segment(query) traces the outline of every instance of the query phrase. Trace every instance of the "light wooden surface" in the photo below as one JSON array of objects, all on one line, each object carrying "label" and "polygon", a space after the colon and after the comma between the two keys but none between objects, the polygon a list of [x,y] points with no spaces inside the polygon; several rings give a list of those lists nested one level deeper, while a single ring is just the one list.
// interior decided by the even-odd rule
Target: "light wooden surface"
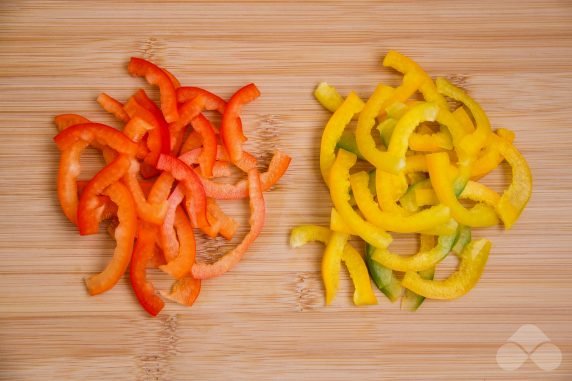
[{"label": "light wooden surface", "polygon": [[[285,4],[258,2],[206,3],[113,1],[0,1],[0,210],[0,380],[302,380],[370,380],[393,379],[456,380],[509,379],[572,380],[572,133],[570,105],[572,82],[572,4],[568,1],[485,1],[293,2]],[[344,94],[353,89],[366,98],[381,80],[395,85],[400,77],[380,67],[380,60],[389,48],[415,57],[433,76],[449,76],[482,103],[495,127],[504,126],[517,131],[516,144],[530,161],[534,179],[534,194],[520,221],[509,233],[495,228],[478,234],[493,238],[493,251],[484,276],[477,288],[464,298],[451,302],[428,301],[417,314],[402,311],[378,293],[379,306],[358,309],[351,304],[352,288],[345,273],[335,305],[325,308],[319,270],[321,247],[312,245],[295,251],[286,246],[290,228],[301,223],[327,224],[330,202],[318,173],[317,158],[319,137],[328,115],[311,97],[316,82],[326,79]],[[81,238],[60,212],[55,192],[58,153],[51,139],[55,130],[50,120],[58,113],[73,112],[111,123],[94,101],[101,90],[124,99],[144,82],[126,75],[126,63],[131,55],[147,57],[175,72],[184,84],[202,86],[228,97],[234,89],[251,81],[259,85],[263,96],[244,111],[250,150],[265,157],[278,146],[294,157],[290,170],[273,192],[267,194],[268,217],[264,232],[241,264],[225,277],[204,283],[203,292],[193,309],[169,304],[157,319],[149,318],[136,302],[126,278],[106,295],[88,297],[82,278],[101,269],[111,253],[112,243],[105,234]],[[544,372],[530,361],[517,371],[503,371],[496,363],[497,349],[523,324],[534,324],[542,330],[562,352],[562,363],[556,371]],[[201,243],[202,253],[222,253],[222,241]],[[167,287],[166,278],[155,272],[151,275],[160,287]],[[395,245],[402,253],[413,246],[407,240]],[[226,205],[230,210],[245,215],[244,205]],[[85,164],[93,170],[98,166],[93,153]]]}]

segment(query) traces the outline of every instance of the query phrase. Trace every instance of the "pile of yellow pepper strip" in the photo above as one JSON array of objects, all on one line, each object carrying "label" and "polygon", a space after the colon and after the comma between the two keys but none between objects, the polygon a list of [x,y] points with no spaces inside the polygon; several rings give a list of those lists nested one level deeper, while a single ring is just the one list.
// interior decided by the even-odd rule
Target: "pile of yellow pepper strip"
[{"label": "pile of yellow pepper strip", "polygon": [[[412,59],[390,50],[382,64],[403,74],[402,84],[395,88],[380,84],[365,103],[353,91],[344,99],[331,85],[320,83],[314,93],[317,100],[333,114],[326,125],[322,137],[320,151],[320,169],[333,203],[329,228],[312,225],[298,226],[291,231],[291,247],[299,247],[311,241],[319,241],[326,245],[321,268],[327,304],[332,302],[338,289],[341,263],[345,262],[355,287],[354,300],[355,305],[377,304],[377,300],[371,285],[370,276],[378,288],[392,301],[402,298],[402,305],[415,311],[425,298],[452,299],[466,294],[478,282],[488,259],[491,243],[485,239],[471,240],[471,227],[491,227],[502,221],[507,230],[515,223],[530,198],[532,187],[531,173],[526,161],[513,144],[514,132],[504,129],[492,130],[489,120],[480,105],[459,88],[442,78],[434,80]],[[512,167],[512,182],[501,195],[478,181],[504,161]],[[388,248],[393,239],[388,232],[419,233],[420,252],[407,256],[391,253]],[[445,280],[434,280],[435,266],[453,251],[461,261],[457,270]],[[351,236],[359,236],[367,243],[364,257],[347,241]],[[373,168],[369,171],[351,172],[358,159],[369,162]],[[460,102],[461,106],[451,111],[446,98]],[[476,204],[469,209],[459,200],[470,200]],[[352,119],[357,119],[355,131],[348,128]],[[423,101],[412,99],[416,91],[421,94]]]}]

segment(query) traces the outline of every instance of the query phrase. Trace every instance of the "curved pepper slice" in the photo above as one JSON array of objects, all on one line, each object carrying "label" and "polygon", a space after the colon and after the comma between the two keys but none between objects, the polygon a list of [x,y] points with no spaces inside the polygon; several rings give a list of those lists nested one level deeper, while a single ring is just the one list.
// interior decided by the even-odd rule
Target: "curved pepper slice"
[{"label": "curved pepper slice", "polygon": [[453,148],[451,139],[450,135],[444,132],[438,132],[430,134],[424,134],[412,133],[409,139],[409,148],[414,151],[423,152],[437,152],[445,150],[449,150]]},{"label": "curved pepper slice", "polygon": [[[406,288],[401,301],[400,309],[407,309],[411,311],[416,311],[421,305],[424,301],[425,297],[417,294]],[[425,235],[421,234],[419,240],[420,247],[420,251],[427,251],[432,249],[435,245],[435,236]],[[435,272],[436,268],[432,266],[432,268],[418,272],[419,276],[423,279],[427,279],[430,280],[434,279]]]},{"label": "curved pepper slice", "polygon": [[165,259],[169,262],[173,260],[177,257],[180,247],[175,228],[176,212],[184,197],[182,186],[178,185],[171,194],[168,199],[168,209],[160,229],[160,236],[159,241],[164,253]]},{"label": "curved pepper slice", "polygon": [[343,252],[349,237],[347,234],[336,232],[331,232],[329,241],[326,244],[326,248],[321,261],[321,272],[326,294],[326,305],[331,304],[336,294],[339,287],[339,277]]},{"label": "curved pepper slice", "polygon": [[[377,304],[377,300],[373,292],[369,278],[366,266],[360,254],[347,242],[343,248],[341,259],[346,265],[355,288],[353,299],[354,305],[368,305]],[[332,236],[336,234],[326,228],[314,225],[302,225],[292,229],[290,236],[290,246],[294,248],[300,247],[311,241],[317,241],[328,245]],[[329,304],[335,295],[335,290],[337,290],[339,279],[339,259],[336,254],[337,259],[333,260],[331,265],[327,266],[328,273],[323,273],[324,283],[330,285],[330,290],[333,290],[333,295],[330,291],[330,298],[326,297],[326,304]],[[325,262],[323,258],[322,264]],[[338,267],[336,268],[336,262]]]},{"label": "curved pepper slice", "polygon": [[104,110],[110,113],[118,120],[122,122],[127,123],[130,119],[126,112],[125,112],[123,108],[123,104],[114,98],[105,93],[101,93],[97,98],[97,101]]},{"label": "curved pepper slice", "polygon": [[65,129],[74,125],[90,123],[88,119],[80,115],[76,114],[61,114],[54,117],[54,121],[59,133]]},{"label": "curved pepper slice", "polygon": [[365,255],[365,259],[370,276],[379,290],[386,295],[391,302],[395,302],[401,295],[403,290],[400,280],[396,277],[394,271],[380,264],[372,259],[372,256],[375,250],[373,246],[366,244]]},{"label": "curved pepper slice", "polygon": [[154,257],[155,253],[155,243],[156,227],[145,223],[141,223],[138,230],[137,241],[131,260],[130,271],[130,278],[132,287],[138,300],[141,305],[150,315],[155,316],[164,308],[164,302],[156,293],[153,284],[147,280],[146,271],[148,264]]},{"label": "curved pepper slice", "polygon": [[179,112],[180,116],[178,120],[170,124],[170,127],[175,134],[184,129],[188,124],[205,110],[211,110],[224,111],[226,107],[224,101],[217,96],[205,90],[198,91],[194,91],[193,97],[188,97],[189,94],[187,88],[179,88],[178,93],[184,96],[178,96],[178,99],[188,99],[179,108]]},{"label": "curved pepper slice", "polygon": [[165,265],[159,266],[160,269],[174,277],[175,279],[179,279],[190,273],[192,267],[195,261],[196,250],[196,246],[193,229],[188,219],[183,210],[179,206],[176,210],[174,226],[177,232],[177,236],[179,240],[179,254]]},{"label": "curved pepper slice", "polygon": [[368,221],[385,230],[401,233],[409,233],[420,232],[437,226],[446,223],[450,218],[450,209],[442,204],[407,216],[398,215],[394,213],[381,211],[373,198],[368,186],[369,180],[369,175],[362,171],[350,176],[350,182],[355,200],[360,210]]},{"label": "curved pepper slice", "polygon": [[223,114],[226,106],[226,102],[221,98],[214,94],[204,89],[197,87],[179,87],[176,92],[177,96],[177,101],[180,103],[185,103],[194,99],[199,96],[204,97],[207,101],[209,110],[217,110],[221,114]]},{"label": "curved pepper slice", "polygon": [[83,141],[78,141],[61,153],[58,173],[57,188],[58,197],[62,210],[65,215],[72,223],[77,224],[78,192],[77,179],[81,171],[80,158],[88,143]]},{"label": "curved pepper slice", "polygon": [[241,157],[243,152],[242,145],[246,138],[243,133],[239,114],[242,107],[244,105],[251,102],[259,96],[260,92],[256,86],[251,83],[238,90],[231,98],[227,104],[224,112],[220,130],[220,134],[223,144],[227,150],[233,163],[237,162]]},{"label": "curved pepper slice", "polygon": [[208,119],[201,114],[200,114],[191,121],[193,129],[201,135],[202,139],[202,150],[198,158],[198,162],[201,170],[202,175],[208,178],[213,177],[213,167],[216,160],[217,150],[217,137],[214,128]]},{"label": "curved pepper slice", "polygon": [[512,144],[515,137],[514,132],[509,130],[500,128],[496,132],[489,135],[488,146],[483,151],[482,155],[476,159],[471,169],[471,179],[479,179],[492,171],[500,165],[504,160],[504,156],[499,152],[498,145],[494,143],[495,137],[497,136]]},{"label": "curved pepper slice", "polygon": [[[469,180],[459,197],[461,199],[471,200],[477,202],[481,202],[492,207],[496,207],[501,197],[498,193],[483,184]],[[430,205],[436,205],[439,201],[438,197],[432,189],[427,189],[419,188],[414,191],[416,200],[419,206]]]},{"label": "curved pepper slice", "polygon": [[176,90],[168,74],[159,67],[152,63],[140,58],[132,57],[129,63],[128,68],[129,73],[134,76],[143,77],[151,84],[159,87],[160,97],[161,109],[166,121],[169,123],[175,122],[179,117],[177,106]]},{"label": "curved pepper slice", "polygon": [[340,214],[344,219],[346,224],[354,231],[359,233],[362,238],[369,243],[377,247],[387,247],[391,242],[391,237],[388,233],[376,226],[364,220],[359,215],[349,204],[349,192],[350,188],[349,175],[350,168],[356,163],[357,159],[355,155],[340,148],[338,152],[336,159],[330,170],[330,194],[335,207]]},{"label": "curved pepper slice", "polygon": [[146,117],[147,122],[153,125],[157,131],[151,132],[149,136],[150,141],[148,143],[150,150],[157,151],[156,145],[157,146],[161,147],[157,150],[161,153],[166,154],[170,154],[170,136],[169,127],[159,107],[151,100],[143,89],[139,89],[133,96],[132,99],[140,106],[147,110],[150,114],[146,113],[139,108],[134,109],[137,113],[143,112]]},{"label": "curved pepper slice", "polygon": [[375,182],[376,194],[379,205],[385,212],[393,213],[397,215],[403,215],[407,214],[406,212],[396,201],[400,199],[407,190],[407,181],[403,172],[397,175],[377,169],[375,175]]},{"label": "curved pepper slice", "polygon": [[262,186],[257,169],[253,169],[248,172],[248,190],[250,199],[249,201],[251,212],[250,220],[249,220],[251,228],[240,244],[217,261],[211,264],[203,263],[196,263],[192,269],[192,274],[194,278],[201,279],[207,279],[222,275],[235,266],[240,260],[248,248],[260,234],[264,224],[266,210],[264,198],[262,192]]},{"label": "curved pepper slice", "polygon": [[171,288],[170,293],[162,293],[166,298],[174,301],[180,304],[187,306],[192,306],[196,300],[200,293],[201,289],[201,280],[193,278],[190,274],[179,279],[173,284]]},{"label": "curved pepper slice", "polygon": [[113,257],[106,267],[101,273],[89,277],[85,281],[88,291],[92,295],[99,294],[108,290],[114,286],[124,273],[128,266],[133,249],[133,244],[137,227],[137,218],[134,203],[131,195],[128,189],[122,183],[116,182],[108,187],[103,193],[119,206],[117,214],[119,222],[118,226],[115,230],[115,238],[117,242]]},{"label": "curved pepper slice", "polygon": [[362,109],[364,104],[354,92],[351,92],[343,103],[334,113],[329,120],[324,129],[322,136],[320,150],[320,167],[323,178],[326,184],[329,184],[329,175],[330,169],[335,160],[335,152],[337,144],[342,135],[345,128],[355,114],[360,112]]},{"label": "curved pepper slice", "polygon": [[485,144],[488,137],[492,131],[491,130],[490,123],[484,111],[478,103],[470,97],[461,89],[453,85],[444,78],[438,78],[436,81],[437,88],[439,92],[464,104],[471,111],[476,123],[476,127],[475,131],[463,137],[459,144],[459,149],[465,154],[469,156],[475,156]]},{"label": "curved pepper slice", "polygon": [[458,270],[448,278],[444,280],[426,280],[421,278],[417,273],[411,272],[407,272],[402,281],[403,286],[418,294],[428,298],[439,299],[452,299],[460,297],[464,295],[474,287],[480,278],[488,259],[491,246],[490,241],[483,239],[479,239],[468,244],[460,255],[461,261]]},{"label": "curved pepper slice", "polygon": [[406,272],[409,271],[420,271],[429,269],[433,267],[442,260],[449,254],[457,236],[457,233],[446,236],[440,236],[437,245],[429,251],[421,251],[416,254],[409,256],[404,256],[392,253],[385,248],[377,248],[373,254],[372,259],[384,266],[393,270]]},{"label": "curved pepper slice", "polygon": [[510,143],[504,139],[495,136],[492,143],[497,146],[498,150],[512,168],[512,180],[510,185],[503,193],[497,205],[496,209],[505,226],[505,230],[511,228],[522,212],[531,196],[532,190],[532,179],[531,172],[526,160],[516,148]]},{"label": "curved pepper slice", "polygon": [[328,110],[333,113],[341,106],[344,101],[343,97],[339,94],[335,88],[325,82],[319,83],[314,92],[314,96],[322,106]]},{"label": "curved pepper slice", "polygon": [[[248,182],[243,180],[235,184],[221,183],[209,180],[203,177],[199,177],[204,187],[207,196],[216,199],[226,199],[226,200],[247,198],[248,194]],[[276,184],[286,171],[291,161],[291,157],[280,151],[276,151],[269,164],[267,171],[260,175],[262,184],[263,191],[266,191]]]},{"label": "curved pepper slice", "polygon": [[463,207],[457,199],[453,189],[453,185],[449,173],[449,167],[450,165],[448,153],[435,153],[427,155],[426,159],[430,175],[431,182],[440,202],[450,208],[452,216],[461,224],[473,227],[483,227],[492,226],[498,223],[498,219],[494,209],[484,204],[480,203],[469,210]]},{"label": "curved pepper slice", "polygon": [[158,161],[157,166],[158,169],[170,172],[173,177],[182,183],[187,194],[191,195],[193,210],[194,211],[188,215],[193,219],[197,221],[192,221],[194,226],[199,227],[209,226],[206,215],[206,196],[205,191],[198,176],[192,169],[179,159],[168,155],[161,154]]},{"label": "curved pepper slice", "polygon": [[95,141],[101,146],[108,146],[117,152],[131,156],[135,156],[138,150],[137,144],[132,141],[124,134],[120,131],[112,127],[97,123],[88,123],[71,126],[63,130],[59,134],[54,137],[54,142],[62,152],[78,141],[84,141],[91,145]]}]

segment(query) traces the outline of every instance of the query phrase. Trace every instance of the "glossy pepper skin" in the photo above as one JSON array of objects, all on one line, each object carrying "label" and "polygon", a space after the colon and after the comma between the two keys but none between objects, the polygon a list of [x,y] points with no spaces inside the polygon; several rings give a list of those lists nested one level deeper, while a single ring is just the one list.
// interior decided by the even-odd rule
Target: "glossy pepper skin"
[{"label": "glossy pepper skin", "polygon": [[159,86],[161,109],[166,121],[169,123],[175,122],[179,119],[179,115],[177,105],[176,89],[168,74],[155,64],[140,58],[132,57],[128,66],[128,70],[131,75],[139,77],[144,77],[150,84]]},{"label": "glossy pepper skin", "polygon": [[491,243],[485,239],[479,239],[468,244],[460,255],[461,262],[457,271],[445,280],[432,280],[422,279],[416,272],[407,272],[403,278],[402,285],[406,288],[418,294],[428,298],[437,299],[452,299],[460,297],[464,295],[474,287],[480,278],[487,262],[491,246]]},{"label": "glossy pepper skin", "polygon": [[121,183],[116,181],[109,186],[104,190],[103,194],[109,197],[111,201],[118,205],[118,210],[117,215],[119,224],[115,231],[115,238],[117,243],[113,257],[105,268],[101,273],[89,277],[85,280],[88,291],[91,295],[103,293],[113,287],[123,275],[129,264],[133,250],[133,244],[135,237],[137,226],[137,217],[133,199],[128,189]]}]

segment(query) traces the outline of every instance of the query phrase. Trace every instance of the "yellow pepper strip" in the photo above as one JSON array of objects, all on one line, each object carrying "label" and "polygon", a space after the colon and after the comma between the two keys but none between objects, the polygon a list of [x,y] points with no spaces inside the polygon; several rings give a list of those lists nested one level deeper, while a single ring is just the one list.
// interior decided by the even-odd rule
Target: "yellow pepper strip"
[{"label": "yellow pepper strip", "polygon": [[406,156],[406,165],[404,169],[404,173],[423,172],[428,172],[425,154],[414,154],[416,155]]},{"label": "yellow pepper strip", "polygon": [[[488,142],[488,145],[485,149],[483,154],[477,159],[471,169],[471,178],[478,179],[489,173],[504,161],[504,157],[500,153],[496,144],[493,144],[494,134],[490,134]],[[514,132],[506,129],[497,129],[496,134],[507,141],[507,142],[512,143],[515,137]]]},{"label": "yellow pepper strip", "polygon": [[479,239],[468,244],[460,255],[461,259],[459,269],[448,278],[444,280],[428,280],[422,279],[416,272],[407,272],[402,281],[403,286],[418,294],[428,298],[439,299],[452,299],[460,297],[469,292],[476,284],[480,278],[488,259],[491,246],[490,241],[483,239]]},{"label": "yellow pepper strip", "polygon": [[448,153],[441,152],[427,155],[426,158],[432,184],[434,190],[442,204],[450,207],[452,216],[461,224],[473,227],[483,227],[492,226],[498,223],[498,219],[494,209],[481,203],[470,209],[464,208],[457,199],[453,187],[449,174],[449,167],[450,165]]},{"label": "yellow pepper strip", "polygon": [[413,213],[418,211],[422,205],[435,205],[437,204],[420,204],[417,198],[417,191],[423,189],[431,189],[431,184],[429,179],[424,178],[421,180],[416,182],[410,186],[403,196],[399,200],[400,205],[409,213]]},{"label": "yellow pepper strip", "polygon": [[453,85],[444,78],[438,78],[436,81],[437,88],[440,93],[463,103],[470,111],[475,119],[476,127],[474,132],[463,137],[459,144],[459,149],[468,156],[476,156],[477,154],[485,144],[489,135],[491,134],[491,128],[490,123],[484,111],[479,104],[459,88]]},{"label": "yellow pepper strip", "polygon": [[467,134],[474,132],[475,128],[475,127],[471,118],[462,105],[453,112],[453,115],[462,126]]},{"label": "yellow pepper strip", "polygon": [[[416,311],[421,305],[424,301],[426,297],[416,294],[409,289],[405,289],[401,302],[400,308],[412,311]],[[427,251],[431,250],[435,245],[435,236],[423,235],[423,233],[420,237],[420,252]],[[418,272],[418,273],[422,279],[432,280],[434,277],[436,268],[434,267],[429,268],[429,269]]]},{"label": "yellow pepper strip", "polygon": [[405,168],[406,153],[408,149],[409,138],[419,124],[425,121],[435,121],[438,111],[438,106],[433,103],[423,103],[415,106],[404,115],[397,123],[390,140],[387,152],[384,154],[388,161],[382,166],[378,166],[377,163],[373,163],[376,167],[392,173],[398,173]]},{"label": "yellow pepper strip", "polygon": [[422,234],[427,235],[437,236],[448,235],[452,234],[457,231],[459,224],[452,218],[447,221],[447,222],[443,224],[430,229],[425,230],[421,232]]},{"label": "yellow pepper strip", "polygon": [[359,150],[364,157],[377,168],[390,171],[394,168],[401,168],[405,164],[400,162],[399,158],[395,158],[386,152],[381,151],[377,148],[376,143],[372,136],[371,132],[375,124],[375,118],[378,114],[384,101],[390,97],[393,91],[391,87],[379,85],[366,103],[359,117],[356,129],[356,139]]},{"label": "yellow pepper strip", "polygon": [[409,142],[409,148],[414,151],[427,152],[436,152],[445,150],[449,150],[453,148],[451,139],[450,135],[443,132],[438,132],[431,134],[424,134],[414,133],[410,135]]},{"label": "yellow pepper strip", "polygon": [[353,115],[361,111],[364,105],[360,98],[353,92],[351,92],[342,104],[334,113],[326,125],[322,137],[320,151],[320,167],[323,178],[327,185],[328,183],[330,169],[335,159],[335,151],[338,141],[342,135],[346,126],[351,120]]},{"label": "yellow pepper strip", "polygon": [[397,123],[397,120],[393,118],[389,117],[388,118],[384,120],[380,123],[378,124],[377,129],[379,132],[383,143],[386,148],[389,144],[390,140],[394,130]]},{"label": "yellow pepper strip", "polygon": [[402,271],[406,272],[411,271],[420,271],[432,268],[449,254],[457,236],[457,231],[453,234],[439,237],[437,245],[426,251],[420,251],[416,254],[407,256],[391,253],[387,248],[378,248],[372,256],[372,259],[384,266],[396,271]]},{"label": "yellow pepper strip", "polygon": [[347,234],[352,235],[358,235],[344,222],[342,217],[341,216],[334,207],[331,211],[330,224],[330,229],[333,231]]},{"label": "yellow pepper strip", "polygon": [[510,143],[505,139],[495,136],[492,144],[496,145],[499,151],[512,168],[512,180],[510,185],[503,193],[497,205],[496,210],[504,224],[506,229],[511,228],[518,218],[528,202],[531,196],[532,190],[532,177],[530,169],[526,160],[518,150]]},{"label": "yellow pepper strip", "polygon": [[401,286],[400,281],[392,270],[383,266],[371,258],[375,250],[373,246],[366,244],[365,247],[365,261],[372,279],[379,290],[386,295],[391,302],[395,302],[403,294],[403,289]]},{"label": "yellow pepper strip", "polygon": [[[360,254],[347,242],[344,247],[341,259],[346,265],[355,288],[353,299],[355,305],[377,304],[377,300],[373,292],[366,266]],[[295,248],[300,247],[309,242],[314,241],[318,241],[328,245],[332,234],[328,228],[313,225],[303,225],[292,229],[290,237],[290,246]],[[328,284],[336,282],[333,280],[328,280]],[[339,281],[339,267],[338,269],[338,283]]]},{"label": "yellow pepper strip", "polygon": [[334,86],[329,85],[325,82],[319,83],[314,92],[314,95],[316,99],[322,106],[328,110],[333,113],[341,106],[344,101],[343,97],[339,94]]},{"label": "yellow pepper strip", "polygon": [[411,59],[395,51],[389,51],[385,57],[383,65],[387,67],[391,67],[405,75],[411,72],[414,72],[423,77],[423,81],[419,88],[420,91],[423,95],[426,101],[436,103],[441,107],[447,109],[448,105],[444,97],[438,92],[436,87],[430,76],[415,62]]},{"label": "yellow pepper strip", "polygon": [[373,305],[377,304],[377,299],[372,288],[367,267],[362,257],[356,249],[348,243],[344,249],[342,260],[345,264],[347,268],[355,288],[353,299],[354,304],[359,306],[362,305]]},{"label": "yellow pepper strip", "polygon": [[347,225],[361,237],[366,241],[376,247],[386,247],[391,243],[392,239],[388,233],[363,219],[349,204],[349,192],[350,188],[349,175],[350,168],[356,163],[357,159],[355,155],[340,148],[338,152],[336,159],[331,169],[330,175],[331,179],[330,194],[335,207]]},{"label": "yellow pepper strip", "polygon": [[409,233],[420,232],[424,230],[432,228],[445,223],[450,219],[450,209],[443,205],[439,205],[408,216],[404,216],[389,212],[381,211],[374,199],[368,187],[369,177],[366,172],[361,171],[350,176],[350,182],[355,199],[360,210],[367,220],[373,224],[385,230],[401,233]]},{"label": "yellow pepper strip", "polygon": [[466,226],[460,225],[459,228],[459,233],[456,241],[452,249],[452,252],[459,256],[467,245],[471,242],[472,238],[472,233],[470,228]]},{"label": "yellow pepper strip", "polygon": [[324,284],[326,296],[326,305],[331,304],[336,294],[339,287],[339,275],[341,267],[341,262],[343,254],[349,235],[337,232],[331,232],[330,239],[327,243],[325,251],[322,258],[321,267],[322,279]]},{"label": "yellow pepper strip", "polygon": [[[385,100],[381,106],[381,112],[380,116],[383,116],[383,111],[386,111],[388,115],[392,115],[392,111],[393,106],[397,103],[402,103],[409,99],[419,88],[425,80],[422,74],[417,71],[410,71],[404,75],[403,80],[401,85],[396,88],[389,98]],[[385,66],[385,59],[384,64]]]},{"label": "yellow pepper strip", "polygon": [[321,226],[313,225],[301,225],[292,229],[290,236],[290,246],[293,248],[298,248],[303,246],[309,242],[313,242],[316,241],[324,243],[330,242],[329,241],[331,233],[330,229]]},{"label": "yellow pepper strip", "polygon": [[[485,185],[478,182],[469,181],[458,198],[477,202],[481,202],[495,208],[499,202],[501,197],[498,193]],[[419,206],[434,205],[439,203],[438,197],[432,189],[420,188],[415,190],[415,200]]]},{"label": "yellow pepper strip", "polygon": [[[398,119],[408,110],[408,106],[405,104],[401,102],[395,102],[385,109],[388,118]],[[395,94],[395,92],[400,88],[398,88],[391,94]]]},{"label": "yellow pepper strip", "polygon": [[377,169],[376,172],[376,193],[379,205],[383,211],[399,215],[406,215],[407,213],[397,202],[407,190],[408,185],[404,173],[396,175]]}]

